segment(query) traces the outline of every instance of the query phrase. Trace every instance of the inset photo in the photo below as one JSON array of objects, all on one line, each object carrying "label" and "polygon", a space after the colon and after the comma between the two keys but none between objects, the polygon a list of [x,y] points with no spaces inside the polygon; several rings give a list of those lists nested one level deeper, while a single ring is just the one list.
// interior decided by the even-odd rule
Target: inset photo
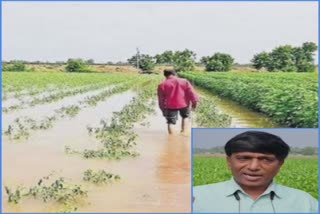
[{"label": "inset photo", "polygon": [[229,213],[318,213],[318,129],[228,129],[192,128],[193,156],[193,212]]}]

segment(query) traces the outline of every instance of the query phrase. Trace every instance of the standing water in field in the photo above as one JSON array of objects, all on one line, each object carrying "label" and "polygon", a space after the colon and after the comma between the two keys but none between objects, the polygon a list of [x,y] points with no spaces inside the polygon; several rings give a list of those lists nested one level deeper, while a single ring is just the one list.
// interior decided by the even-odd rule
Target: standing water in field
[{"label": "standing water in field", "polygon": [[[177,134],[169,137],[166,128],[166,122],[159,111],[145,120],[150,125],[144,126],[136,124],[134,130],[138,136],[137,151],[141,154],[135,158],[124,158],[120,160],[92,159],[85,159],[79,155],[67,155],[64,151],[64,145],[80,150],[88,148],[92,149],[99,145],[96,139],[88,134],[86,126],[98,124],[101,118],[110,119],[113,112],[122,109],[135,94],[129,93],[111,96],[107,101],[92,108],[86,109],[80,112],[75,118],[58,121],[51,129],[34,133],[28,140],[17,143],[9,142],[3,137],[3,185],[16,187],[21,184],[26,187],[30,187],[36,184],[38,180],[54,171],[59,175],[67,178],[74,183],[79,184],[88,191],[88,196],[83,204],[79,205],[77,211],[82,212],[191,212],[190,145],[190,137]],[[44,203],[39,199],[22,199],[20,203],[16,205],[7,203],[8,198],[3,187],[3,210],[7,212],[53,212],[59,210],[59,206],[54,203]],[[121,176],[120,180],[112,183],[97,185],[83,181],[83,172],[88,169],[103,170]],[[180,120],[175,127],[178,132]]]},{"label": "standing water in field", "polygon": [[218,110],[230,116],[231,118],[231,123],[230,127],[235,128],[260,128],[264,127],[273,128],[279,127],[281,126],[280,125],[274,122],[267,116],[263,114],[256,112],[253,111],[245,107],[240,105],[235,102],[219,96],[213,93],[199,87],[195,87],[198,92],[203,96],[212,98]]}]

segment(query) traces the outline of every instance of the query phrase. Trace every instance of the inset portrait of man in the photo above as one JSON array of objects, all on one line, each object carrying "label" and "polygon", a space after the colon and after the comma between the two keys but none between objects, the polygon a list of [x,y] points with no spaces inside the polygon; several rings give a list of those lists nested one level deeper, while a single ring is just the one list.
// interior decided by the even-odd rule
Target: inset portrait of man
[{"label": "inset portrait of man", "polygon": [[284,213],[318,213],[318,201],[308,193],[301,190],[276,183],[274,178],[284,164],[290,150],[289,146],[283,139],[276,135],[267,132],[254,130],[241,133],[228,140],[224,147],[227,165],[232,175],[232,179],[222,182],[196,186],[193,189],[193,198],[194,196],[193,209],[194,212],[211,212],[246,213],[250,212],[255,213]]}]

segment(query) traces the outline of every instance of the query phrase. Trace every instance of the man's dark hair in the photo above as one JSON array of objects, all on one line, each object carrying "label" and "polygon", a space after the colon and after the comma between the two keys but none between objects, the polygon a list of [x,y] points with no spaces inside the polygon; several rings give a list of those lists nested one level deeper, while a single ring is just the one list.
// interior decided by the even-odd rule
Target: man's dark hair
[{"label": "man's dark hair", "polygon": [[164,72],[163,71],[165,77],[167,77],[171,75],[176,75],[176,71],[173,69],[165,69]]},{"label": "man's dark hair", "polygon": [[228,141],[225,146],[225,153],[231,157],[232,153],[243,152],[252,152],[268,154],[274,154],[278,160],[284,160],[287,156],[290,150],[290,148],[280,137],[266,132],[258,131],[248,131],[237,135]]}]

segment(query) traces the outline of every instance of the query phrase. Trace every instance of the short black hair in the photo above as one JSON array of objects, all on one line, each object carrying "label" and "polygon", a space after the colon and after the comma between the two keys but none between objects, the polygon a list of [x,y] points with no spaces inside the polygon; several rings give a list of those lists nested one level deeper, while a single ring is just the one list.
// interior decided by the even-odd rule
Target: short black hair
[{"label": "short black hair", "polygon": [[266,132],[258,131],[247,131],[242,133],[235,136],[226,143],[225,148],[225,153],[231,157],[232,153],[243,152],[254,152],[268,154],[274,154],[278,160],[284,160],[287,156],[290,150],[290,148],[280,137]]},{"label": "short black hair", "polygon": [[176,75],[176,71],[173,69],[165,69],[164,72],[163,71],[165,77],[167,77],[171,75]]}]

